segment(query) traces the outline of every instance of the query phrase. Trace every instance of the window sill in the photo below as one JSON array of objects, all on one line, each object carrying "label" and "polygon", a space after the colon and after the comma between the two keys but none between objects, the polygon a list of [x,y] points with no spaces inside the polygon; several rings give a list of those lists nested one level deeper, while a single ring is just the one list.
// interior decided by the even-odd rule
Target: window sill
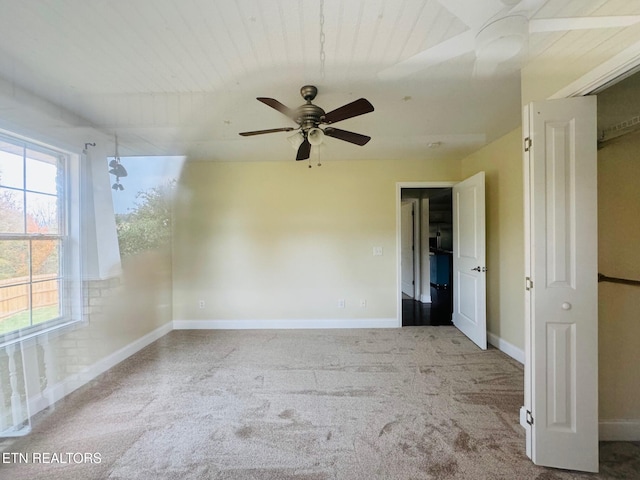
[{"label": "window sill", "polygon": [[79,320],[60,318],[48,326],[43,325],[42,327],[35,329],[31,328],[23,332],[20,331],[0,336],[0,349],[10,345],[18,343],[22,343],[35,340],[38,336],[52,333],[59,334],[66,333],[78,327],[89,323],[85,320]]}]

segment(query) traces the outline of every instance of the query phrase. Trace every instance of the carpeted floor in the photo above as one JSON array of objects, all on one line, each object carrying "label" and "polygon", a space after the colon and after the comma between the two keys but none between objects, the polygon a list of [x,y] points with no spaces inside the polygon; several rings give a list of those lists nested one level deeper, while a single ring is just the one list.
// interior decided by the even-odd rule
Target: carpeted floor
[{"label": "carpeted floor", "polygon": [[524,455],[524,432],[518,423],[518,411],[523,402],[523,367],[497,350],[479,351],[454,326],[369,330],[173,331],[36,418],[31,435],[2,445],[4,451],[28,455],[58,452],[64,461],[67,453],[89,453],[89,461],[76,462],[81,457],[67,456],[68,463],[0,463],[0,479],[150,479],[358,480],[363,479],[507,479],[640,478],[640,444],[631,443],[601,443],[601,474],[593,475],[535,467]]}]

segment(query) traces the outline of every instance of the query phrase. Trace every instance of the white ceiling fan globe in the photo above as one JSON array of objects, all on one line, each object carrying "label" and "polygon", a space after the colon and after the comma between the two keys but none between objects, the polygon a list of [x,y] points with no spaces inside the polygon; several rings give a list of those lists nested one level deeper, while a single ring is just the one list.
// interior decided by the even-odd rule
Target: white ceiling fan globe
[{"label": "white ceiling fan globe", "polygon": [[528,36],[528,20],[526,16],[520,15],[513,15],[499,18],[483,27],[475,37],[475,50],[476,60],[474,70],[474,77],[487,77],[493,75],[501,63],[520,58],[526,51]]},{"label": "white ceiling fan globe", "polygon": [[307,136],[309,142],[312,146],[316,146],[321,145],[324,139],[324,132],[319,128],[312,128],[308,131]]}]

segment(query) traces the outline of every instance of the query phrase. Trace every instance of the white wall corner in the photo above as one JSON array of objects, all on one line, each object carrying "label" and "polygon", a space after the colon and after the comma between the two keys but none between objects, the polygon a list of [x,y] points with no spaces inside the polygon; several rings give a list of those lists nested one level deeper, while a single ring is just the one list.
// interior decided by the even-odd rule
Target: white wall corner
[{"label": "white wall corner", "polygon": [[635,442],[640,441],[640,419],[622,419],[620,420],[601,420],[599,423],[599,441],[631,441]]},{"label": "white wall corner", "polygon": [[488,343],[495,347],[504,353],[524,365],[525,357],[524,350],[521,349],[508,342],[496,335],[490,332],[487,332],[487,337]]}]

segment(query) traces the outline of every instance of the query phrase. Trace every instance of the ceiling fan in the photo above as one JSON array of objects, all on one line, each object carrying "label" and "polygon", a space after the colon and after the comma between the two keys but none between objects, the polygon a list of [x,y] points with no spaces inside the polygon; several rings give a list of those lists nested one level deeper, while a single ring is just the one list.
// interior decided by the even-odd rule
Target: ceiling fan
[{"label": "ceiling fan", "polygon": [[508,63],[512,65],[525,56],[529,35],[534,33],[586,29],[624,27],[640,22],[640,15],[549,18],[532,18],[548,0],[450,0],[436,0],[446,9],[461,20],[469,29],[398,63],[378,73],[380,79],[395,79],[404,77],[467,53],[474,52],[476,57],[473,74],[477,77],[489,77],[495,73],[501,65]]},{"label": "ceiling fan", "polygon": [[321,124],[330,124],[371,112],[375,109],[368,100],[361,98],[342,106],[327,113],[320,107],[312,103],[317,94],[317,87],[310,85],[301,87],[300,93],[306,103],[295,109],[289,108],[273,98],[257,97],[257,100],[271,107],[287,116],[298,124],[298,128],[287,127],[238,133],[242,136],[250,136],[277,132],[298,130],[298,133],[290,140],[298,144],[296,160],[304,160],[309,158],[312,145],[318,145],[322,142],[325,135],[331,137],[361,146],[365,145],[372,137],[332,127],[319,128]]}]

